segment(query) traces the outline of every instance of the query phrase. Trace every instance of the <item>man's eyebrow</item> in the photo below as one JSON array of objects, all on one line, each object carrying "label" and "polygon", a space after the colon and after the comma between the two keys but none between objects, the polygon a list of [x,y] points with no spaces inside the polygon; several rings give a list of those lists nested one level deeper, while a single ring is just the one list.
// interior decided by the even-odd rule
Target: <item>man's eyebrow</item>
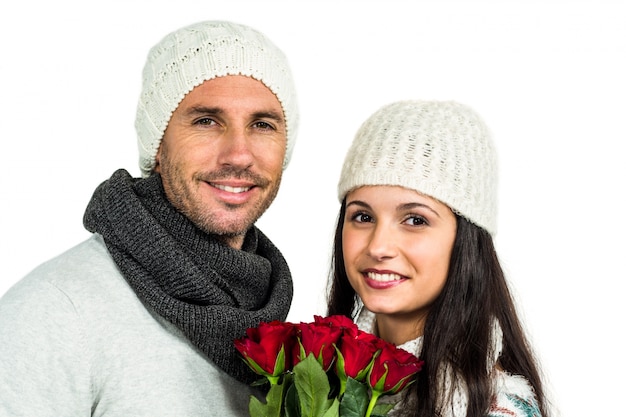
[{"label": "man's eyebrow", "polygon": [[254,119],[271,119],[275,121],[280,123],[284,123],[284,118],[282,113],[280,113],[273,111],[258,111],[260,112],[256,112],[252,115]]},{"label": "man's eyebrow", "polygon": [[[219,107],[193,106],[186,110],[186,116],[207,115],[219,115],[225,113],[223,109]],[[280,123],[285,123],[284,117],[282,112],[278,112],[270,110],[266,111],[260,111],[252,113],[251,118],[254,119],[270,119],[274,121]]]},{"label": "man's eyebrow", "polygon": [[208,114],[215,114],[215,115],[223,113],[222,109],[218,107],[217,107],[195,106],[189,108],[186,112],[187,115]]}]

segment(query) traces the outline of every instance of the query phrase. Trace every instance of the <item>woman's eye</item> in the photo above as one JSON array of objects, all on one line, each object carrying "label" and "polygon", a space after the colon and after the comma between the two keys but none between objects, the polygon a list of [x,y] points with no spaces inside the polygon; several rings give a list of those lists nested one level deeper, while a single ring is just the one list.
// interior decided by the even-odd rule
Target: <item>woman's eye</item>
[{"label": "woman's eye", "polygon": [[356,213],[356,214],[352,216],[352,220],[357,222],[360,223],[364,223],[371,222],[373,221],[372,217],[364,213]]},{"label": "woman's eye", "polygon": [[420,216],[409,216],[405,221],[405,223],[410,225],[413,226],[417,226],[428,225],[427,221],[424,217]]}]

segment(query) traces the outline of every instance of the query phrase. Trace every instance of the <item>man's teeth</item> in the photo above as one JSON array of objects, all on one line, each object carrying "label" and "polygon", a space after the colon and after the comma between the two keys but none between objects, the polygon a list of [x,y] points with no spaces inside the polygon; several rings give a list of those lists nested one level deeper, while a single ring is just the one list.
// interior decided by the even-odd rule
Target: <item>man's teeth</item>
[{"label": "man's teeth", "polygon": [[385,282],[399,280],[401,279],[401,276],[397,274],[381,274],[372,272],[368,272],[367,274],[368,278],[369,278],[376,281]]},{"label": "man's teeth", "polygon": [[213,186],[221,190],[232,193],[240,193],[248,191],[251,187],[233,187],[225,185],[216,184],[212,184],[215,185]]}]

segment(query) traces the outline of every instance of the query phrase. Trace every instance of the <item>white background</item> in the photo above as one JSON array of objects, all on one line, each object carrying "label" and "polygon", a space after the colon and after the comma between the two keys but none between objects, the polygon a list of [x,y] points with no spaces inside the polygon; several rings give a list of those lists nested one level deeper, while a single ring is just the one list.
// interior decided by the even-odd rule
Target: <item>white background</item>
[{"label": "white background", "polygon": [[301,108],[301,127],[295,151],[276,202],[258,223],[289,260],[296,286],[290,321],[310,321],[313,314],[322,314],[332,234],[339,205],[334,194],[343,155],[360,123],[381,105],[400,99],[453,99],[475,107],[492,129],[501,156],[500,209],[497,248],[533,342],[543,364],[553,398],[562,416],[621,415],[626,368],[623,361],[624,273],[624,142],[626,138],[626,6],[624,2],[594,1],[337,1],[136,1],[26,1],[0,5],[0,177],[1,203],[0,226],[0,295],[35,266],[88,237],[82,226],[82,213],[95,187],[120,166],[139,176],[133,123],[141,71],[148,49],[170,31],[199,20],[226,19],[255,26],[275,41],[287,53],[295,74]]}]

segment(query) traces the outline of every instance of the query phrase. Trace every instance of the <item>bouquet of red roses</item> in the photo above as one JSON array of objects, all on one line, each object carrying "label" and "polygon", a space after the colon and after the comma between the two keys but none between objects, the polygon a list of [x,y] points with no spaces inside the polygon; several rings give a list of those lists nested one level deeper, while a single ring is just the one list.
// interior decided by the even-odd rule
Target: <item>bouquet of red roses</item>
[{"label": "bouquet of red roses", "polygon": [[314,315],[314,322],[297,324],[277,321],[261,324],[256,328],[249,328],[245,337],[235,340],[235,346],[252,370],[263,377],[259,383],[269,382],[270,386],[264,403],[255,397],[251,397],[249,407],[251,417],[362,417],[385,416],[394,407],[393,403],[378,403],[379,397],[398,393],[414,381],[416,375],[421,369],[424,362],[413,355],[369,333],[359,330],[352,320],[344,316],[319,317]]}]

